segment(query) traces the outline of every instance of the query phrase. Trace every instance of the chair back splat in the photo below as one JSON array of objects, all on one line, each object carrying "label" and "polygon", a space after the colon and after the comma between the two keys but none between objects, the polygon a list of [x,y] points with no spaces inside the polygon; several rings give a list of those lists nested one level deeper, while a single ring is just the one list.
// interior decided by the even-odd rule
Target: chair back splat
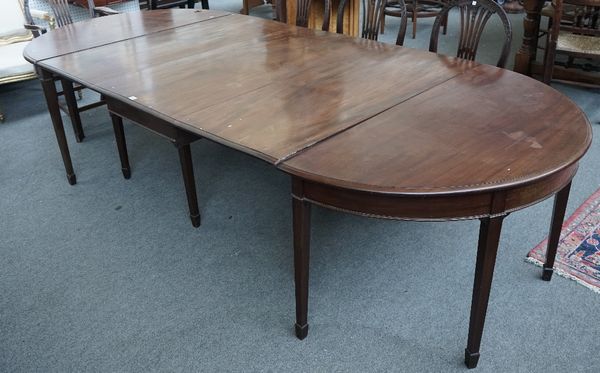
[{"label": "chair back splat", "polygon": [[[395,0],[387,0],[383,15],[395,17],[401,17],[403,7],[406,11],[407,16],[412,22],[412,38],[415,39],[417,30],[417,22],[419,18],[423,18],[436,17],[441,11],[447,0],[404,0],[404,5]],[[383,35],[385,24],[385,16],[381,20],[381,32]],[[446,34],[447,19],[445,19],[442,24],[444,28],[444,34]]]},{"label": "chair back splat", "polygon": [[[385,9],[387,4],[387,0],[362,0],[364,12],[361,33],[361,37],[370,40],[378,40],[379,32],[380,31]],[[400,26],[396,42],[397,45],[403,45],[407,26],[407,12],[404,0],[397,0],[398,5],[397,10],[398,14],[401,18]],[[344,12],[347,6],[348,0],[341,0],[338,7],[336,29],[337,33],[343,33]]]},{"label": "chair back splat", "polygon": [[299,26],[304,27],[308,27],[308,23],[310,11],[310,7],[312,2],[312,0],[298,0],[297,2],[297,6],[296,25]]},{"label": "chair back splat", "polygon": [[433,52],[437,52],[438,46],[438,38],[441,25],[450,10],[454,8],[459,8],[460,12],[460,34],[457,53],[457,57],[470,60],[475,60],[480,39],[484,29],[489,19],[496,13],[502,22],[505,36],[502,50],[496,66],[504,68],[510,49],[512,38],[512,28],[509,20],[504,10],[494,0],[450,0],[435,19],[430,39],[429,51]]},{"label": "chair back splat", "polygon": [[62,27],[74,23],[70,13],[69,9],[69,5],[67,0],[47,0],[47,4],[48,3],[55,17],[56,23],[58,27]]},{"label": "chair back splat", "polygon": [[[308,27],[311,11],[312,0],[297,0],[296,5],[296,19],[295,26]],[[276,20],[283,22],[287,22],[286,5],[286,0],[275,0],[276,16]],[[321,26],[321,30],[329,32],[331,8],[331,0],[324,0],[324,7],[323,22]]]}]

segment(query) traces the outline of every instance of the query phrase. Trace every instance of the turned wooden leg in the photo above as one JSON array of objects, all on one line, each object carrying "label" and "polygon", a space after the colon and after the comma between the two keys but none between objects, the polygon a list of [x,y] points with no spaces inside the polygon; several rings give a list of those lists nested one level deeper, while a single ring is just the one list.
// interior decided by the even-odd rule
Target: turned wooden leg
[{"label": "turned wooden leg", "polygon": [[570,183],[557,193],[555,197],[553,211],[546,252],[546,261],[543,266],[542,279],[546,281],[550,281],[553,273],[553,268],[559,240],[564,218],[570,191],[571,183]]},{"label": "turned wooden leg", "polygon": [[193,165],[191,155],[190,144],[188,144],[178,146],[179,155],[187,198],[191,222],[194,227],[199,227],[201,223],[201,219],[198,206]]},{"label": "turned wooden leg", "polygon": [[296,310],[296,319],[295,330],[297,338],[301,340],[307,337],[308,329],[307,316],[308,308],[309,270],[310,234],[310,221],[311,207],[310,203],[302,198],[302,194],[296,193],[300,188],[296,186],[301,185],[301,181],[293,180],[292,204],[293,214],[293,225],[295,284]]},{"label": "turned wooden leg", "polygon": [[502,223],[504,216],[481,219],[475,274],[472,299],[468,339],[467,347],[465,350],[465,364],[470,369],[476,367],[480,356],[479,350],[484,326],[496,257],[501,229]]},{"label": "turned wooden leg", "polygon": [[[413,10],[412,15],[412,39],[415,39],[416,37],[417,25],[417,14],[416,10]],[[416,7],[416,0],[414,6]]]},{"label": "turned wooden leg", "polygon": [[131,170],[129,162],[128,157],[126,142],[124,133],[123,122],[121,117],[110,112],[112,122],[117,146],[121,164],[122,172],[125,179],[129,179],[131,175]]},{"label": "turned wooden leg", "polygon": [[74,89],[73,88],[73,82],[70,81],[63,78],[61,78],[61,83],[71,122],[76,139],[78,143],[82,142],[85,136],[83,130]]},{"label": "turned wooden leg", "polygon": [[58,97],[53,77],[53,75],[49,72],[40,68],[38,71],[39,78],[40,78],[46,101],[51,118],[57,140],[63,161],[69,184],[72,185],[76,184],[76,176],[74,172],[69,151],[59,107],[58,101]]},{"label": "turned wooden leg", "polygon": [[527,13],[523,20],[523,36],[521,45],[515,56],[514,71],[527,75],[531,75],[531,67],[536,58],[538,38],[541,15],[541,10],[544,5],[544,0],[527,0],[523,4]]}]

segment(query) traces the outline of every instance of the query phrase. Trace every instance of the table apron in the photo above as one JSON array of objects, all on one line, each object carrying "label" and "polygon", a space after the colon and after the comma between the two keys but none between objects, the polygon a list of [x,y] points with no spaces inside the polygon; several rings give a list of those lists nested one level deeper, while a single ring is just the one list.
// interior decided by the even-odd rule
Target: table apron
[{"label": "table apron", "polygon": [[105,97],[108,109],[111,113],[130,120],[156,134],[169,140],[178,146],[188,144],[202,137],[194,134],[158,117],[127,104],[120,100],[109,97]]},{"label": "table apron", "polygon": [[517,186],[494,190],[467,193],[418,195],[399,195],[360,191],[331,186],[303,179],[292,175],[292,192],[293,198],[310,202],[328,208],[358,215],[377,218],[401,220],[432,221],[463,220],[502,216],[534,204],[550,197],[567,185],[575,175],[578,167],[578,162],[568,167],[536,181]]}]

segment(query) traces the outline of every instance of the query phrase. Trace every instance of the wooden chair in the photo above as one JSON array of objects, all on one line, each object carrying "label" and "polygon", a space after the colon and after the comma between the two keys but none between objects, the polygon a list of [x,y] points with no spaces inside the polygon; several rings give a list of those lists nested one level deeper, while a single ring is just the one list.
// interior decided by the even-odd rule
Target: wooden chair
[{"label": "wooden chair", "polygon": [[[555,0],[554,7],[553,21],[548,33],[544,62],[543,82],[550,85],[554,72],[556,55],[561,54],[569,57],[566,67],[563,71],[569,73],[569,68],[575,67],[580,68],[584,67],[573,63],[575,59],[584,59],[600,61],[600,0]],[[580,73],[573,72],[573,81],[584,83],[597,82],[598,77],[588,80]],[[572,6],[572,13],[565,17],[565,10],[567,6]]]},{"label": "wooden chair", "polygon": [[[296,20],[295,22],[296,26],[304,27],[308,27],[312,0],[297,0],[296,5]],[[287,9],[286,0],[276,0],[276,20],[283,22],[287,22]],[[321,28],[324,31],[329,31],[331,8],[331,0],[324,0],[324,7],[323,22]]]},{"label": "wooden chair", "polygon": [[[445,0],[407,0],[404,2],[407,15],[412,19],[412,38],[415,40],[417,28],[417,20],[420,18],[437,17],[443,8]],[[401,11],[402,7],[399,1],[395,0],[387,0],[383,14],[381,24],[381,33],[384,34],[385,20],[385,16],[401,17],[402,15]],[[444,29],[443,33],[446,34],[447,28],[447,17],[445,17],[443,23]]]},{"label": "wooden chair", "polygon": [[457,57],[469,60],[475,60],[476,55],[481,35],[488,21],[492,15],[497,14],[503,24],[504,36],[504,42],[500,57],[497,63],[498,67],[504,68],[510,49],[512,37],[512,30],[510,22],[505,12],[502,7],[492,0],[450,0],[435,19],[430,39],[429,51],[433,52],[437,52],[438,46],[438,40],[440,28],[443,21],[447,16],[449,11],[454,8],[459,8],[460,12],[460,34],[458,46]]},{"label": "wooden chair", "polygon": [[[374,40],[378,40],[379,31],[384,18],[384,12],[388,3],[387,0],[363,0],[363,6],[364,12],[362,22],[361,37],[367,39]],[[407,27],[407,9],[404,0],[394,0],[398,3],[397,11],[401,21],[396,42],[397,45],[403,45]],[[341,0],[338,7],[336,29],[337,33],[343,33],[343,19],[344,13],[348,0]]]},{"label": "wooden chair", "polygon": [[[547,27],[542,27],[543,21],[540,21],[540,29],[538,35],[538,39],[545,38],[546,43],[548,38],[547,36],[549,31],[552,27],[552,20],[555,11],[553,2],[547,2],[544,6],[541,11],[541,17],[547,19]],[[569,4],[564,4],[563,9],[562,17],[561,22],[572,22],[577,7]],[[545,46],[538,42],[538,49],[545,50]]]},{"label": "wooden chair", "polygon": [[243,0],[243,4],[240,13],[245,15],[249,15],[249,13],[250,9],[263,5],[268,4],[272,4],[273,14],[276,15],[276,4],[277,3],[272,0]]}]

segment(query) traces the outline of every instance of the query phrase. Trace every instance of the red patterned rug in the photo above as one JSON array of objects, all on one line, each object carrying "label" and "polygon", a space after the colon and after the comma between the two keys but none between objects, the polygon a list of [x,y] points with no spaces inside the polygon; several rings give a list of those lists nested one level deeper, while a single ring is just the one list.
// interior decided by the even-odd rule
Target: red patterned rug
[{"label": "red patterned rug", "polygon": [[[572,279],[600,294],[600,188],[594,194],[567,219],[563,225],[554,266],[554,271],[561,276]],[[527,260],[541,267],[545,260],[547,240],[544,240],[527,254]]]}]

